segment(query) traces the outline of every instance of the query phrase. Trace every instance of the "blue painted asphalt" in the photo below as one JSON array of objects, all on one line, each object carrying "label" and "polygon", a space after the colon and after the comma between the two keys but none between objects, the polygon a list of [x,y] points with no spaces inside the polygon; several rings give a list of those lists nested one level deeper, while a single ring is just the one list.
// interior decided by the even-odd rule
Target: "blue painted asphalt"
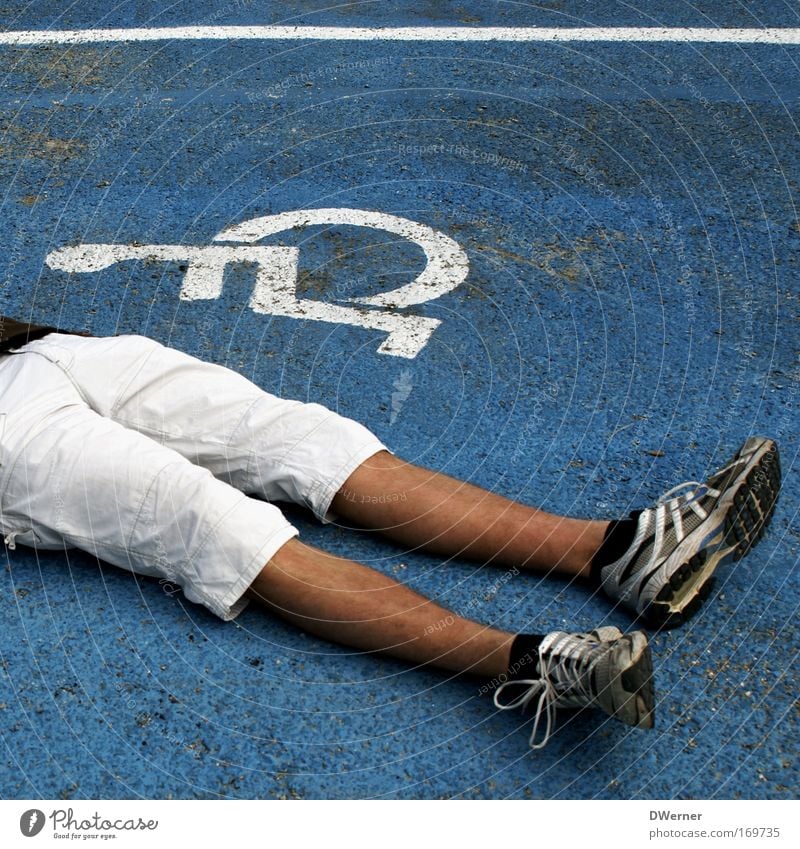
[{"label": "blue painted asphalt", "polygon": [[[544,752],[527,753],[528,726],[520,717],[496,716],[474,683],[337,648],[250,610],[228,625],[176,595],[77,553],[8,551],[0,595],[0,793],[5,798],[260,797],[781,798],[797,794],[796,715],[797,506],[798,308],[798,48],[737,45],[338,43],[262,42],[1,48],[0,214],[7,247],[1,256],[3,312],[105,333],[139,332],[238,370],[274,393],[322,402],[368,424],[399,454],[533,504],[576,515],[620,515],[685,479],[701,479],[754,432],[774,436],[781,444],[786,484],[771,531],[753,555],[719,576],[715,597],[688,627],[654,638],[659,706],[657,731],[643,734],[589,715],[567,720]],[[470,257],[469,277],[457,290],[413,310],[443,322],[416,360],[376,354],[384,335],[359,328],[259,315],[247,308],[253,269],[230,267],[219,301],[179,301],[180,263],[131,262],[71,277],[44,264],[50,250],[83,243],[206,245],[226,226],[271,213],[318,207],[368,208],[425,223],[456,240]],[[317,12],[315,4],[271,4],[267,15],[251,3],[127,4],[106,14],[104,4],[42,2],[8,10],[3,29],[283,22],[326,25],[603,25],[798,26],[789,6],[648,3],[646,13],[622,4],[560,3],[554,10],[464,1],[457,15],[437,3],[364,4]],[[579,587],[521,575],[499,585],[499,571],[410,553],[291,512],[307,541],[373,565],[455,609],[512,630],[580,629],[631,620]],[[268,240],[300,247],[300,294],[324,301],[376,294],[412,280],[425,266],[420,249],[371,230],[313,227]]]}]

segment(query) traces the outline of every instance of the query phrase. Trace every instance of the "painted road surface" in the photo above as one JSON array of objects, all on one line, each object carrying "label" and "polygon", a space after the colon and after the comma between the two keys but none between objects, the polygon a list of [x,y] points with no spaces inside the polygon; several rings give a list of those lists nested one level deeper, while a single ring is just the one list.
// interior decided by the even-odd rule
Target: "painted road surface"
[{"label": "painted road surface", "polygon": [[[566,716],[546,750],[529,753],[530,717],[497,714],[473,682],[332,646],[249,609],[232,625],[185,601],[175,587],[133,576],[79,554],[7,550],[0,609],[0,787],[7,798],[258,797],[781,798],[797,788],[796,739],[797,486],[798,328],[798,15],[789,5],[652,2],[638,12],[626,4],[565,2],[529,8],[507,3],[325,5],[196,1],[190,4],[6,3],[1,24],[0,150],[3,312],[98,333],[141,333],[239,371],[273,393],[320,402],[367,423],[398,454],[521,500],[572,515],[617,516],[650,503],[675,483],[703,478],[753,433],[771,435],[781,444],[786,484],[771,530],[754,554],[719,574],[711,602],[687,627],[653,637],[659,703],[656,731],[643,733],[591,714]],[[577,585],[409,552],[289,510],[306,540],[373,566],[463,614],[513,630],[587,629],[606,622],[629,628],[630,617]],[[153,41],[55,36],[53,32],[169,28]],[[209,31],[222,26],[313,27],[306,38],[285,31],[222,39]],[[420,33],[420,28],[498,29],[483,41]],[[684,28],[734,30],[745,35],[685,41]],[[512,35],[532,26],[552,28],[546,40]],[[414,35],[381,38],[381,26]],[[582,41],[558,33],[581,27]]]}]

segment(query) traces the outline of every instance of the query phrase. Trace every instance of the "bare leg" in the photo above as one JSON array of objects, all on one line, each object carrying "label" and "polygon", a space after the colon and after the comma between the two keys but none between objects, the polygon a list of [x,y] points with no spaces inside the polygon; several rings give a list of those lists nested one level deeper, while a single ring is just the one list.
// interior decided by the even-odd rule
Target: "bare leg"
[{"label": "bare leg", "polygon": [[576,576],[588,576],[591,560],[601,543],[608,523],[559,517],[518,503],[439,473],[412,465],[383,450],[366,461],[352,474],[334,498],[332,508],[337,515],[358,526],[380,531],[398,542],[448,556],[460,556],[530,569],[549,570]]},{"label": "bare leg", "polygon": [[337,557],[294,540],[289,540],[264,567],[248,591],[248,595],[279,616],[318,636],[366,651],[381,652],[419,664],[428,664],[453,671],[496,676],[508,670],[510,647],[513,635],[459,617],[406,587],[363,565]]}]

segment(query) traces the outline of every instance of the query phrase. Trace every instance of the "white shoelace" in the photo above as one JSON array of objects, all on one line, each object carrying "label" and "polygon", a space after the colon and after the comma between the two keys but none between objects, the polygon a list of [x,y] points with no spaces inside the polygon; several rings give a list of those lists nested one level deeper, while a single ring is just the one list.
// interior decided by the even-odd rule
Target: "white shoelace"
[{"label": "white shoelace", "polygon": [[675,503],[683,498],[688,505],[694,507],[697,499],[707,496],[715,497],[719,497],[721,492],[711,487],[706,482],[688,481],[677,485],[661,495],[657,502],[657,505],[667,504],[672,498]]},{"label": "white shoelace", "polygon": [[[538,697],[533,727],[529,740],[530,747],[535,750],[544,749],[552,735],[555,721],[555,712],[561,695],[555,684],[560,683],[568,684],[573,693],[588,702],[592,700],[592,694],[584,684],[584,676],[577,667],[585,660],[585,641],[575,635],[563,634],[562,637],[551,642],[544,640],[539,648],[539,662],[538,667],[541,677],[537,679],[511,680],[503,683],[496,689],[493,699],[495,705],[500,711],[520,708],[524,711],[532,701]],[[499,697],[503,690],[512,685],[527,687],[518,697],[505,704],[499,703]],[[575,669],[565,675],[566,681],[559,681],[559,666],[570,660],[574,661]],[[536,739],[542,715],[545,714],[546,724],[543,739],[537,744]],[[544,649],[556,655],[561,654],[555,660],[551,660]],[[551,680],[555,676],[556,682]]]},{"label": "white shoelace", "polygon": [[[656,510],[665,513],[669,511],[673,525],[676,529],[678,541],[684,538],[684,532],[681,511],[682,506],[686,505],[701,519],[705,520],[710,514],[697,502],[707,496],[718,498],[721,492],[709,486],[705,483],[694,481],[689,481],[678,485],[669,490],[658,499]],[[677,493],[682,493],[675,497]]]},{"label": "white shoelace", "polygon": [[[494,705],[501,710],[520,708],[525,709],[534,698],[538,697],[533,728],[529,740],[530,747],[535,750],[544,748],[552,735],[556,705],[558,694],[553,684],[547,678],[535,679],[529,679],[504,682],[498,687],[494,695]],[[522,686],[529,685],[527,689],[517,698],[506,704],[499,703],[498,698],[501,692],[510,685]],[[546,726],[543,739],[538,743],[535,743],[542,713],[546,715]]]}]

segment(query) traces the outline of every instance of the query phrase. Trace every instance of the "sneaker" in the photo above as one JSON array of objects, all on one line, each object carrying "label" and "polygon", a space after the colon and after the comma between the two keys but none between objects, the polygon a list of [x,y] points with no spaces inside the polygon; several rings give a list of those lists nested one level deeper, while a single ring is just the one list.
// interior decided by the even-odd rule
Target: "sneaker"
[{"label": "sneaker", "polygon": [[[595,707],[629,725],[641,728],[652,728],[654,723],[654,696],[652,682],[652,661],[646,633],[639,631],[624,635],[615,627],[602,627],[588,633],[571,634],[562,632],[549,633],[543,640],[538,649],[538,678],[506,681],[494,693],[494,705],[501,710],[526,708],[534,701],[536,713],[529,743],[534,750],[543,748],[553,734],[556,708]],[[547,723],[541,742],[537,742],[538,730],[543,714]],[[507,701],[500,697],[505,692]]]},{"label": "sneaker", "polygon": [[634,541],[624,557],[600,569],[601,584],[606,594],[637,613],[647,624],[660,628],[669,628],[683,623],[697,611],[710,591],[713,572],[726,559],[738,560],[748,552],[762,536],[772,516],[780,488],[781,477],[778,450],[773,440],[755,436],[747,440],[731,462],[703,483],[687,482],[665,493],[655,506],[641,512]]}]

